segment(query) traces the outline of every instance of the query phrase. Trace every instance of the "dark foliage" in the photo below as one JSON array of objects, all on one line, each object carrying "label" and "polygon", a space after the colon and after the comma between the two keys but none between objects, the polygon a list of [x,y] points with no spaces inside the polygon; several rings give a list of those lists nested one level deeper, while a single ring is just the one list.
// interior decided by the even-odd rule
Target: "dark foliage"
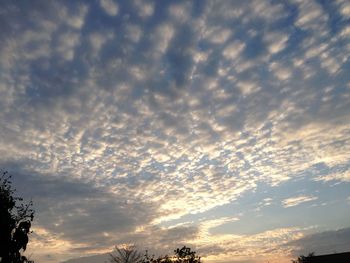
[{"label": "dark foliage", "polygon": [[296,260],[292,260],[292,263],[308,263],[312,261],[310,260],[313,256],[314,258],[314,252],[310,253],[309,252],[308,256],[304,256],[304,255],[299,256]]},{"label": "dark foliage", "polygon": [[7,172],[3,172],[0,178],[0,228],[1,232],[0,239],[0,257],[2,263],[17,263],[28,262],[26,257],[20,255],[21,250],[25,251],[28,243],[28,235],[30,232],[31,223],[34,217],[34,211],[32,208],[32,202],[24,203],[22,198],[15,196],[15,189],[12,188],[11,179]]},{"label": "dark foliage", "polygon": [[185,246],[180,249],[178,247],[175,251],[174,249],[175,255],[173,256],[168,256],[168,255],[155,258],[154,255],[150,256],[148,254],[146,250],[146,254],[144,257],[143,263],[201,263],[201,261],[200,257],[196,256],[196,252],[193,251],[188,247]]},{"label": "dark foliage", "polygon": [[153,255],[149,255],[147,250],[144,256],[136,250],[134,246],[130,246],[119,248],[116,246],[114,252],[110,254],[111,260],[112,263],[201,263],[200,257],[196,256],[196,252],[193,251],[189,248],[185,246],[179,249],[174,250],[175,255],[171,256],[166,255],[164,256],[156,257]]}]

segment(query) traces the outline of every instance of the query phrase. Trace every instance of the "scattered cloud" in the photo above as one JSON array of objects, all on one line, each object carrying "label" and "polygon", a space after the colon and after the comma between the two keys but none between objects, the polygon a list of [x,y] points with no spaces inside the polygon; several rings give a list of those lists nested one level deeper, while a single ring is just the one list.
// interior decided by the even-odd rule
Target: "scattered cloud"
[{"label": "scattered cloud", "polygon": [[350,172],[349,170],[345,170],[345,171],[334,172],[327,175],[319,176],[315,179],[317,180],[326,182],[333,181],[338,181],[349,182],[350,180]]},{"label": "scattered cloud", "polygon": [[300,255],[306,255],[314,251],[316,255],[328,254],[345,252],[349,251],[347,245],[350,242],[349,238],[350,228],[345,228],[333,231],[326,231],[308,235],[296,240],[294,240],[286,245],[292,247],[292,254],[295,258]]},{"label": "scattered cloud", "polygon": [[101,7],[106,13],[107,14],[111,16],[116,16],[118,14],[119,8],[118,4],[113,0],[100,0],[100,5]]},{"label": "scattered cloud", "polygon": [[154,13],[155,6],[155,2],[153,1],[138,0],[134,0],[133,3],[136,8],[138,12],[138,15],[142,18],[147,18],[153,15]]},{"label": "scattered cloud", "polygon": [[280,52],[287,47],[288,36],[282,33],[271,32],[273,33],[266,34],[264,37],[264,38],[268,45],[268,49],[271,54],[274,54]]},{"label": "scattered cloud", "polygon": [[[349,69],[348,2],[339,0],[332,3],[293,0],[282,3],[267,1],[201,1],[197,3],[178,2],[174,4],[143,0],[121,2],[101,0],[93,4],[79,1],[56,3],[49,1],[28,5],[18,2],[5,1],[1,14],[0,39],[0,138],[1,166],[18,176],[18,188],[32,198],[38,208],[35,243],[38,252],[44,244],[50,244],[50,254],[57,254],[50,262],[84,253],[106,252],[118,242],[138,242],[143,246],[151,245],[151,233],[158,234],[157,249],[165,251],[164,243],[176,246],[186,238],[201,249],[211,248],[208,258],[227,258],[240,255],[241,251],[248,249],[240,259],[248,261],[254,250],[276,256],[281,252],[276,241],[274,252],[268,251],[270,236],[284,241],[301,236],[305,229],[284,227],[254,235],[214,235],[209,229],[210,224],[229,225],[236,217],[219,216],[167,229],[164,224],[190,216],[199,216],[234,202],[244,203],[249,194],[290,185],[304,178],[309,184],[342,185],[349,183],[350,122]],[[254,201],[261,209],[274,209],[272,202],[288,207],[322,198],[322,192],[314,196],[305,191],[303,195],[290,195]],[[335,221],[329,228],[338,228]],[[105,220],[96,221],[102,214]]]},{"label": "scattered cloud", "polygon": [[310,201],[317,200],[318,198],[314,196],[296,196],[298,197],[294,197],[288,198],[282,201],[282,203],[285,208],[290,207],[296,206],[302,203],[308,202]]}]

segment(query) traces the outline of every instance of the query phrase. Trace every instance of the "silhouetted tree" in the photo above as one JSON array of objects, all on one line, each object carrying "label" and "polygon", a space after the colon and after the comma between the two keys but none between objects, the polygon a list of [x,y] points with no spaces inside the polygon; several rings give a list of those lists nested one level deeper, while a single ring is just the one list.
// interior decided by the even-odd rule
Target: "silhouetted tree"
[{"label": "silhouetted tree", "polygon": [[169,256],[168,255],[164,256],[160,256],[157,258],[156,259],[155,255],[148,255],[148,251],[146,249],[146,254],[144,256],[142,263],[171,263],[173,262]]},{"label": "silhouetted tree", "polygon": [[28,243],[28,235],[30,231],[31,223],[34,217],[34,211],[32,208],[32,202],[24,204],[22,198],[15,196],[15,190],[12,186],[11,179],[7,172],[3,172],[0,178],[0,253],[1,263],[16,263],[27,262],[27,258],[20,255],[20,250],[25,251]]},{"label": "silhouetted tree", "polygon": [[154,255],[150,256],[148,254],[146,250],[146,254],[143,263],[201,263],[201,260],[199,256],[196,256],[196,251],[190,251],[192,250],[188,247],[185,246],[180,249],[178,247],[175,251],[174,249],[175,255],[170,257],[168,255],[155,258]]},{"label": "silhouetted tree", "polygon": [[163,256],[155,257],[155,255],[149,255],[147,249],[144,256],[136,250],[135,246],[128,246],[120,248],[116,246],[114,252],[110,253],[111,258],[110,262],[115,263],[200,263],[202,262],[199,256],[196,256],[196,252],[191,250],[190,248],[185,246],[180,249],[173,250],[175,254],[172,256],[167,255]]},{"label": "silhouetted tree", "polygon": [[179,248],[174,251],[176,260],[174,261],[177,263],[200,263],[200,257],[196,256],[196,251],[190,251],[192,250],[188,247],[185,246],[180,249]]},{"label": "silhouetted tree", "polygon": [[143,258],[142,254],[137,251],[134,246],[128,246],[120,248],[116,246],[115,247],[115,251],[111,253],[110,254],[111,259],[110,261],[114,263],[141,263],[143,262]]},{"label": "silhouetted tree", "polygon": [[310,259],[314,256],[314,252],[311,253],[309,253],[308,256],[300,255],[296,260],[292,260],[292,263],[308,263],[312,261]]}]

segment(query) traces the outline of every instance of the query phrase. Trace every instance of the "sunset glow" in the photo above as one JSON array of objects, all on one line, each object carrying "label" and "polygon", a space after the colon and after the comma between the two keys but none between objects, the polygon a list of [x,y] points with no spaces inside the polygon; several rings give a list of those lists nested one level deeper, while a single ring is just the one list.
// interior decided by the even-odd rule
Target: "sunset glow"
[{"label": "sunset glow", "polygon": [[1,169],[9,171],[19,194],[33,201],[36,213],[27,253],[37,263],[54,263],[80,257],[110,252],[115,245],[133,244],[140,250],[164,255],[183,245],[190,246],[202,256],[205,262],[289,262],[298,255],[313,252],[319,254],[349,251],[350,236],[350,1],[303,0],[161,1],[141,0],[119,1],[108,0],[92,1],[17,1],[3,0],[0,9],[0,143]]}]

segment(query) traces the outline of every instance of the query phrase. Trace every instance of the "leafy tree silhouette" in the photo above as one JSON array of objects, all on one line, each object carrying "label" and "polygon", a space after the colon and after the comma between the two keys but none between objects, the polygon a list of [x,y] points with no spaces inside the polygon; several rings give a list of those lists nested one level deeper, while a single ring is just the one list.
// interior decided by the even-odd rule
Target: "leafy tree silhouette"
[{"label": "leafy tree silhouette", "polygon": [[28,235],[30,231],[31,223],[34,217],[34,211],[32,208],[32,202],[26,203],[27,204],[22,203],[23,199],[14,195],[16,190],[12,186],[11,177],[7,172],[3,172],[0,178],[0,229],[1,233],[0,238],[0,253],[1,263],[16,263],[27,262],[27,258],[20,255],[20,250],[25,251],[28,243]]},{"label": "leafy tree silhouette", "polygon": [[185,246],[180,249],[178,248],[174,251],[176,255],[170,256],[166,255],[164,256],[156,257],[153,255],[149,255],[147,249],[145,255],[141,255],[136,249],[135,246],[126,246],[119,248],[117,245],[114,252],[110,253],[110,258],[111,256],[110,262],[115,263],[201,263],[200,257],[196,256],[196,252],[190,250],[190,248]]},{"label": "leafy tree silhouette", "polygon": [[295,260],[292,260],[292,263],[307,263],[312,261],[310,259],[315,256],[315,254],[313,251],[311,254],[310,252],[307,256],[301,255]]},{"label": "leafy tree silhouette", "polygon": [[196,256],[196,251],[190,251],[192,250],[188,247],[185,246],[180,249],[178,247],[175,251],[174,249],[175,255],[170,257],[168,255],[155,258],[154,255],[150,256],[148,254],[146,250],[146,254],[144,257],[143,263],[201,263],[201,260],[199,256]]},{"label": "leafy tree silhouette", "polygon": [[179,248],[174,251],[176,255],[175,254],[176,259],[175,262],[178,263],[200,263],[200,257],[196,256],[196,251],[190,251],[192,250],[188,247],[185,246],[180,249]]}]

